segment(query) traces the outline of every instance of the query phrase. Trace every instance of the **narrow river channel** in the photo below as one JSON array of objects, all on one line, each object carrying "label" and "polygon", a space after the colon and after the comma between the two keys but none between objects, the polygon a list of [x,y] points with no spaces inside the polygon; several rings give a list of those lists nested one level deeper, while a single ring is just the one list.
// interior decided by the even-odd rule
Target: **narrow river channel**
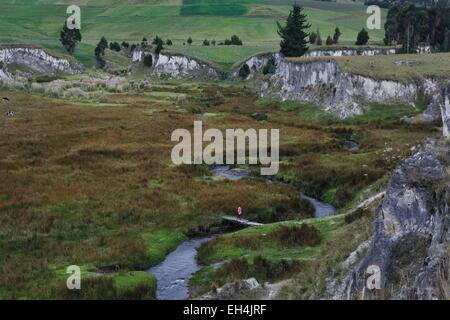
[{"label": "narrow river channel", "polygon": [[[195,272],[199,271],[200,267],[197,262],[197,249],[204,243],[214,238],[214,236],[186,240],[182,243],[159,264],[149,269],[147,272],[155,276],[157,280],[157,299],[162,300],[179,300],[188,298],[189,294],[188,290],[189,280]],[[213,175],[223,177],[232,180],[238,180],[251,174],[251,170],[233,169],[228,166],[219,166],[212,169]],[[309,201],[315,207],[315,217],[323,217],[333,215],[335,211],[335,207],[302,194],[302,196]]]}]

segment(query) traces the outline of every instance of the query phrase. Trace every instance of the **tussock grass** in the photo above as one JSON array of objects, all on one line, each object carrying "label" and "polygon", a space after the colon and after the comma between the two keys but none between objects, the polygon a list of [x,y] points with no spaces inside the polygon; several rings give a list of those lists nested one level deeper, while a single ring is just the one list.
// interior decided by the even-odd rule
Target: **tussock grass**
[{"label": "tussock grass", "polygon": [[[434,132],[432,126],[408,125],[395,120],[402,116],[395,105],[385,110],[394,114],[389,119],[374,112],[369,119],[343,123],[315,116],[320,110],[308,105],[306,115],[301,105],[283,109],[283,104],[276,102],[263,103],[249,91],[232,84],[184,83],[174,82],[155,82],[161,93],[151,96],[147,93],[108,93],[108,104],[91,102],[73,103],[41,95],[1,90],[0,95],[9,97],[15,118],[0,118],[0,161],[0,268],[3,275],[0,279],[0,296],[5,298],[56,297],[51,289],[64,282],[53,270],[74,264],[98,267],[117,266],[121,272],[145,269],[158,262],[184,239],[184,234],[199,227],[217,224],[223,215],[233,215],[237,206],[243,206],[245,217],[264,223],[290,219],[299,220],[310,217],[311,209],[292,188],[253,179],[242,180],[238,182],[208,179],[209,173],[205,166],[174,166],[169,159],[173,144],[170,140],[171,131],[180,128],[192,129],[194,120],[202,119],[205,128],[280,129],[280,145],[281,165],[277,178],[288,182],[310,195],[320,197],[326,194],[329,201],[344,207],[353,200],[357,192],[381,177],[411,151],[410,147]],[[274,261],[273,266],[282,266],[282,259],[309,259],[315,255],[333,229],[342,225],[323,222],[323,226],[313,225],[320,231],[321,243],[315,246],[286,246],[266,236],[268,242],[256,241],[252,232],[270,233],[270,229],[245,230],[234,240],[224,241],[218,256],[214,248],[208,259],[230,259],[246,256],[251,265],[257,255]],[[350,153],[342,148],[342,141],[351,137],[360,143],[360,151]],[[251,117],[256,111],[268,114],[268,121],[260,122]],[[193,106],[201,108],[203,114],[195,115],[179,110]],[[185,104],[177,107],[177,95],[184,95]],[[221,97],[219,103],[212,103],[217,95]],[[284,277],[277,270],[277,277]]]}]

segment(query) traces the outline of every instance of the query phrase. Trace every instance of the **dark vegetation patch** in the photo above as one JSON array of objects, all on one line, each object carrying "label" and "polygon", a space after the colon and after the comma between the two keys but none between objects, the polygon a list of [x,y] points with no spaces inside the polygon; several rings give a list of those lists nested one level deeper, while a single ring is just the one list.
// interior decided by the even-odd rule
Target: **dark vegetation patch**
[{"label": "dark vegetation patch", "polygon": [[282,279],[300,271],[303,263],[300,261],[283,259],[279,261],[272,261],[261,256],[256,256],[251,264],[247,259],[233,259],[219,267],[215,275],[215,282],[214,286],[221,286],[227,283],[249,278],[254,277],[261,283],[268,281],[273,281]]},{"label": "dark vegetation patch", "polygon": [[320,244],[320,233],[314,226],[306,224],[301,224],[298,228],[298,226],[289,227],[291,226],[282,226],[271,233],[269,235],[272,240],[279,242],[283,246],[289,247],[296,246],[314,246]]},{"label": "dark vegetation patch", "polygon": [[247,13],[248,10],[246,6],[236,1],[218,1],[187,0],[183,0],[183,5],[180,10],[180,15],[185,16],[241,16]]},{"label": "dark vegetation patch", "polygon": [[402,286],[408,286],[413,284],[420,268],[423,267],[426,262],[425,260],[431,239],[420,236],[412,235],[406,235],[403,240],[398,243],[392,250],[393,252],[388,269],[386,272],[386,285],[385,292],[386,298],[398,295]]}]

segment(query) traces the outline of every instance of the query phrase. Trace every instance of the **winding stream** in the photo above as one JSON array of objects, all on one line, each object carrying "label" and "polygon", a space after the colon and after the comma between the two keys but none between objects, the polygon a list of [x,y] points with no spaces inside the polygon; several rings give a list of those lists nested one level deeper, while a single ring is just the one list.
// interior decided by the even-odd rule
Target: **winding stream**
[{"label": "winding stream", "polygon": [[197,250],[202,244],[214,238],[213,236],[203,238],[186,240],[181,244],[172,252],[166,256],[165,260],[159,264],[149,269],[147,272],[153,275],[157,278],[157,299],[162,300],[178,300],[185,299],[189,296],[188,289],[188,284],[189,280],[194,273],[201,269],[196,260]]},{"label": "winding stream", "polygon": [[[196,258],[198,248],[204,243],[214,238],[216,236],[210,236],[206,237],[187,240],[180,244],[174,251],[167,255],[164,261],[146,271],[157,278],[157,299],[162,300],[180,300],[188,298],[189,294],[188,288],[189,280],[195,272],[199,271],[201,267],[198,264]],[[230,169],[230,166],[217,166],[211,170],[213,175],[226,178],[232,180],[238,180],[248,176],[253,172],[251,170],[237,169]],[[302,193],[301,196],[309,201],[315,207],[315,217],[324,217],[334,214],[335,208],[329,204],[323,203]]]}]

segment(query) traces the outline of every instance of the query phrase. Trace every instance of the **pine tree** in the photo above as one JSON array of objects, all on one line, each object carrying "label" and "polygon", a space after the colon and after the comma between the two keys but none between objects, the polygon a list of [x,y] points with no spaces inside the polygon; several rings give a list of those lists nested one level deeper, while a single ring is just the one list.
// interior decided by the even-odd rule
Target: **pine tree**
[{"label": "pine tree", "polygon": [[191,45],[193,41],[191,37],[190,36],[187,40],[187,42],[190,46]]},{"label": "pine tree", "polygon": [[338,44],[339,40],[339,39],[341,35],[340,29],[337,26],[335,29],[335,32],[333,36],[333,42],[334,44]]},{"label": "pine tree", "polygon": [[317,29],[316,36],[315,44],[319,46],[323,45],[322,44],[322,40],[319,29]]},{"label": "pine tree", "polygon": [[105,37],[102,37],[95,49],[95,55],[97,63],[97,65],[99,68],[103,68],[106,66],[106,62],[104,58],[104,52],[107,47],[108,49],[108,43]]},{"label": "pine tree", "polygon": [[310,24],[307,23],[307,15],[302,13],[303,9],[300,5],[294,4],[293,8],[290,12],[286,22],[286,26],[281,26],[279,22],[277,22],[278,29],[278,33],[282,40],[280,43],[280,52],[285,56],[301,56],[305,54],[308,49],[307,45],[308,41],[309,32],[306,30],[310,28]]},{"label": "pine tree", "polygon": [[77,43],[81,41],[82,38],[80,30],[75,28],[74,29],[70,29],[67,27],[67,23],[65,22],[63,27],[60,33],[60,41],[64,47],[68,52],[71,55],[73,55],[76,47]]},{"label": "pine tree", "polygon": [[162,42],[158,42],[156,46],[155,51],[156,55],[160,55],[159,54],[164,48]]},{"label": "pine tree", "polygon": [[310,44],[315,44],[317,38],[317,34],[313,31],[312,31],[309,36],[309,40]]},{"label": "pine tree", "polygon": [[443,45],[442,46],[442,50],[445,52],[450,52],[450,29],[446,28],[445,30],[444,37]]},{"label": "pine tree", "polygon": [[358,34],[357,36],[356,45],[366,45],[369,39],[369,36],[367,31],[363,28]]},{"label": "pine tree", "polygon": [[162,37],[161,39],[158,35],[153,39],[152,44],[155,45],[161,44],[162,46],[163,42]]},{"label": "pine tree", "polygon": [[327,46],[332,45],[333,45],[334,42],[330,35],[329,34],[326,40],[326,44]]}]

